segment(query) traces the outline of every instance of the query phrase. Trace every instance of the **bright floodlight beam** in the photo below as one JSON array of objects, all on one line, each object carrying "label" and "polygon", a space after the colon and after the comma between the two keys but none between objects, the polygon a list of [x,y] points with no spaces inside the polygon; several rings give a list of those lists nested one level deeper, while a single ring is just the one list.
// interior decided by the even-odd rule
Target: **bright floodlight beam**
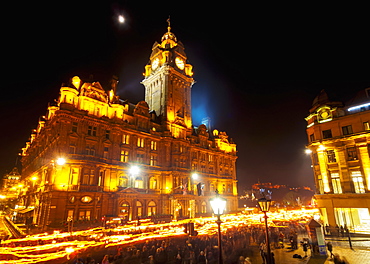
[{"label": "bright floodlight beam", "polygon": [[66,163],[66,159],[61,157],[62,158],[58,158],[56,162],[57,162],[57,164],[62,166],[63,165]]}]

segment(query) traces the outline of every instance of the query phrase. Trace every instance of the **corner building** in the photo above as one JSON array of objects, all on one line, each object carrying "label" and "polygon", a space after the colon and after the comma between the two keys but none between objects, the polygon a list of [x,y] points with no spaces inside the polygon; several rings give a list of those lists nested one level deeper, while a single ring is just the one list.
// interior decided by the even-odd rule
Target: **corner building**
[{"label": "corner building", "polygon": [[22,167],[22,179],[31,183],[21,197],[22,205],[33,209],[33,222],[42,227],[70,219],[88,221],[99,220],[103,217],[119,218],[123,220],[135,220],[139,218],[170,216],[174,219],[211,215],[209,200],[215,195],[217,189],[227,200],[227,212],[237,211],[236,145],[231,141],[226,133],[215,130],[211,131],[204,125],[193,127],[191,115],[191,88],[194,83],[192,65],[188,64],[183,44],[178,40],[168,26],[168,30],[163,36],[160,43],[155,42],[144,73],[145,101],[138,102],[136,105],[120,99],[116,94],[118,80],[112,79],[108,92],[97,82],[83,81],[78,77],[73,77],[68,85],[63,85],[60,89],[60,96],[56,103],[48,107],[46,115],[40,118],[37,126],[23,150]]},{"label": "corner building", "polygon": [[359,92],[355,97],[345,104],[339,101],[331,101],[324,90],[316,97],[310,110],[310,115],[306,118],[307,124],[307,134],[309,142],[307,147],[311,152],[312,164],[316,187],[316,200],[325,224],[342,226],[346,225],[354,231],[370,231],[370,136],[370,87]]}]

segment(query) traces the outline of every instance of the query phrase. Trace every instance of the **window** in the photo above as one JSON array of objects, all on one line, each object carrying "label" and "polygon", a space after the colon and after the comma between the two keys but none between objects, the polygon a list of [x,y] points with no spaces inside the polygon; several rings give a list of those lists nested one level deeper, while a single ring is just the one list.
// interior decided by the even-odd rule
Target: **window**
[{"label": "window", "polygon": [[136,201],[137,216],[139,217],[142,216],[143,212],[143,206],[141,202],[140,201]]},{"label": "window", "polygon": [[332,138],[332,133],[330,129],[328,130],[326,130],[322,131],[323,137],[324,139],[328,138]]},{"label": "window", "polygon": [[364,122],[363,125],[364,126],[364,130],[370,130],[370,127],[369,122]]},{"label": "window", "polygon": [[137,154],[137,162],[140,163],[144,163],[144,154]]},{"label": "window", "polygon": [[328,163],[333,163],[337,162],[336,159],[334,150],[328,150],[327,153],[327,157]]},{"label": "window", "polygon": [[346,126],[343,126],[342,129],[343,135],[348,135],[353,133],[352,128],[352,126],[350,125]]},{"label": "window", "polygon": [[76,132],[77,134],[78,123],[77,122],[73,122],[72,125],[72,132]]},{"label": "window", "polygon": [[201,213],[203,213],[203,214],[207,212],[207,205],[205,201],[204,200],[201,204]]},{"label": "window", "polygon": [[148,204],[148,216],[151,216],[156,214],[156,203],[154,201],[150,201]]},{"label": "window", "polygon": [[320,194],[324,194],[324,190],[322,176],[320,175],[318,175],[317,181],[318,185],[317,187]]},{"label": "window", "polygon": [[104,147],[103,158],[107,158],[106,159],[108,158],[109,148],[108,147]]},{"label": "window", "polygon": [[130,135],[124,134],[122,136],[122,144],[129,144]]},{"label": "window", "polygon": [[129,156],[129,151],[125,150],[121,150],[121,154],[120,159],[121,162],[128,162],[129,158],[128,160]]},{"label": "window", "polygon": [[144,139],[142,138],[138,138],[137,145],[137,147],[139,147],[143,148],[144,146]]},{"label": "window", "polygon": [[67,220],[70,221],[70,219],[74,219],[74,210],[68,210],[67,213]]},{"label": "window", "polygon": [[119,179],[119,186],[122,187],[128,187],[128,181],[127,177],[123,176],[122,175]]},{"label": "window", "polygon": [[79,220],[90,220],[91,215],[91,211],[89,210],[82,210],[80,211],[79,212]]},{"label": "window", "polygon": [[137,177],[134,182],[134,188],[140,188],[140,189],[144,188],[144,183],[142,178],[141,177]]},{"label": "window", "polygon": [[106,130],[105,137],[106,139],[110,139],[110,130]]},{"label": "window", "polygon": [[120,212],[125,219],[127,219],[128,216],[130,212],[130,206],[127,202],[123,202],[120,207]]},{"label": "window", "polygon": [[342,193],[342,189],[340,180],[339,175],[339,173],[331,173],[332,184],[333,190],[334,193],[338,194]]},{"label": "window", "polygon": [[87,145],[86,146],[86,155],[95,156],[95,146]]},{"label": "window", "polygon": [[352,180],[354,185],[354,189],[355,193],[365,193],[365,189],[363,181],[363,179],[362,175],[360,171],[352,171],[351,174]]},{"label": "window", "polygon": [[76,146],[71,144],[69,147],[69,153],[72,154],[76,154]]},{"label": "window", "polygon": [[88,169],[84,169],[82,180],[82,184],[85,185],[92,185],[94,184],[95,172],[94,170]]},{"label": "window", "polygon": [[152,189],[157,189],[157,181],[155,177],[151,177],[149,181],[149,188]]},{"label": "window", "polygon": [[310,134],[309,138],[310,136],[310,142],[311,142],[315,141],[315,137],[314,134]]},{"label": "window", "polygon": [[96,136],[97,134],[97,127],[89,126],[88,127],[88,133],[87,134],[91,136]]},{"label": "window", "polygon": [[358,159],[357,154],[356,148],[354,147],[349,147],[348,149],[347,147],[347,151],[348,161],[354,161]]},{"label": "window", "polygon": [[155,155],[151,155],[150,158],[150,166],[157,166],[157,156]]},{"label": "window", "polygon": [[157,150],[157,142],[155,141],[151,141],[151,150]]},{"label": "window", "polygon": [[98,182],[98,186],[103,186],[104,184],[104,171],[100,171],[99,174]]}]

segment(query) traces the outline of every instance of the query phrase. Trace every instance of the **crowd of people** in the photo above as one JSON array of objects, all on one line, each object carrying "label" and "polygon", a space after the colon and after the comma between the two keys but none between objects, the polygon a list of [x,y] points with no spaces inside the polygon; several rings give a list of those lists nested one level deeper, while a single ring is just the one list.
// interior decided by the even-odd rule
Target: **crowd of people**
[{"label": "crowd of people", "polygon": [[[116,248],[103,257],[103,259],[97,257],[93,258],[91,255],[83,259],[77,257],[74,263],[81,264],[94,264],[98,263],[105,264],[195,264],[206,264],[218,263],[219,252],[217,235],[212,236],[200,236],[177,238],[170,238],[163,240],[154,240],[123,247]],[[224,264],[250,264],[254,260],[262,261],[267,264],[267,250],[265,242],[265,230],[264,226],[251,225],[229,228],[222,236],[222,253]],[[293,248],[298,246],[297,234],[305,231],[304,226],[289,222],[282,224],[283,227],[276,227],[270,228],[270,240],[271,248],[275,250],[283,247],[288,243]],[[274,263],[273,253],[271,253],[272,263]]]}]

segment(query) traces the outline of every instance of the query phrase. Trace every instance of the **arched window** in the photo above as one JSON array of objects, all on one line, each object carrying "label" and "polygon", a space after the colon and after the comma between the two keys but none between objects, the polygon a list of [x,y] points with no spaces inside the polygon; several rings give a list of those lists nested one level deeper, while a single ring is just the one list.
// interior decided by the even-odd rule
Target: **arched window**
[{"label": "arched window", "polygon": [[119,213],[120,217],[124,218],[125,220],[129,220],[130,212],[130,206],[128,202],[123,202],[120,206]]},{"label": "arched window", "polygon": [[140,188],[140,189],[144,188],[144,183],[142,177],[137,177],[135,180],[134,184],[134,188]]},{"label": "arched window", "polygon": [[201,213],[206,213],[207,211],[207,205],[205,201],[204,200],[201,204]]},{"label": "arched window", "polygon": [[137,215],[138,217],[142,216],[143,212],[143,206],[141,202],[140,201],[136,201]]},{"label": "arched window", "polygon": [[149,181],[149,189],[157,189],[157,181],[155,177],[151,177]]},{"label": "arched window", "polygon": [[128,187],[128,181],[127,177],[126,177],[122,175],[121,175],[119,179],[119,186],[122,187]]},{"label": "arched window", "polygon": [[148,216],[151,216],[156,214],[156,203],[154,201],[150,201],[148,204]]}]

